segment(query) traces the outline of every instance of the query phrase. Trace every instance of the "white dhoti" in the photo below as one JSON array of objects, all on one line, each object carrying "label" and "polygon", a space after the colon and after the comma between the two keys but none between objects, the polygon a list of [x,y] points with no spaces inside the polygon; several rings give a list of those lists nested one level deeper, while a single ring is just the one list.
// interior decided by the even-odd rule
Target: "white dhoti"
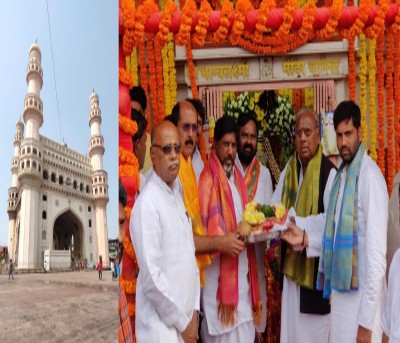
[{"label": "white dhoti", "polygon": [[281,343],[306,343],[315,342],[322,343],[329,342],[330,322],[330,314],[325,315],[300,313],[300,287],[284,275],[283,291],[282,292],[281,325]]}]

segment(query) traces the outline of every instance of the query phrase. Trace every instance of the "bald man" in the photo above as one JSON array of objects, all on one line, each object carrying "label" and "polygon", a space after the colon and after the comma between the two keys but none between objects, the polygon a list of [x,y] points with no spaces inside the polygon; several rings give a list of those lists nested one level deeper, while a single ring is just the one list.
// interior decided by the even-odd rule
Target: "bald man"
[{"label": "bald man", "polygon": [[199,274],[196,263],[191,222],[184,206],[177,177],[179,169],[179,157],[181,150],[177,129],[173,124],[167,121],[162,121],[154,128],[151,137],[151,147],[150,151],[154,172],[144,188],[133,209],[130,225],[130,230],[140,270],[137,282],[136,299],[136,334],[137,342],[196,342],[198,334],[198,316],[200,291]]},{"label": "bald man", "polygon": [[296,211],[295,225],[289,224],[289,229],[281,238],[289,243],[289,246],[282,244],[283,268],[284,278],[283,282],[281,320],[281,342],[289,343],[294,342],[328,342],[330,333],[330,309],[329,300],[323,299],[322,292],[315,290],[318,265],[326,216],[325,215],[328,206],[330,189],[336,173],[334,165],[323,155],[320,139],[319,122],[317,114],[311,109],[303,108],[297,115],[295,134],[296,151],[290,159],[282,173],[277,187],[272,198],[272,203],[282,202],[287,208],[294,207]]}]

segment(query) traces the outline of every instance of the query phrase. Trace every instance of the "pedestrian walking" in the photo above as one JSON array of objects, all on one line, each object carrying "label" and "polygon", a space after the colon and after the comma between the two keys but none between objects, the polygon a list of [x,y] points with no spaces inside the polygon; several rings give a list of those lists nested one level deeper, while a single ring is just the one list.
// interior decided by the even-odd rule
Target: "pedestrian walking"
[{"label": "pedestrian walking", "polygon": [[13,263],[11,258],[8,265],[8,271],[9,281],[11,277],[12,280],[13,278]]},{"label": "pedestrian walking", "polygon": [[102,266],[103,268],[102,263],[102,261],[100,260],[97,266],[97,268],[99,275],[99,280],[102,280]]}]

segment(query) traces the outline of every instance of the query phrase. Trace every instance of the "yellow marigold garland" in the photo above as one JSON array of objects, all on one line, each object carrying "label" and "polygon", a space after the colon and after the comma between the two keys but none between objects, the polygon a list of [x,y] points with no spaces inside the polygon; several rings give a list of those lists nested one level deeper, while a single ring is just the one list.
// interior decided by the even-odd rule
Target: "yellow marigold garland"
[{"label": "yellow marigold garland", "polygon": [[209,0],[201,0],[201,3],[198,15],[199,20],[195,28],[195,33],[192,38],[192,43],[193,47],[202,47],[204,44],[207,33],[207,31],[209,24],[209,16],[212,10],[212,9],[208,1]]},{"label": "yellow marigold garland", "polygon": [[137,123],[136,121],[132,121],[131,119],[119,114],[118,121],[119,119],[119,127],[126,133],[131,136],[134,136],[138,130]]},{"label": "yellow marigold garland", "polygon": [[384,37],[383,32],[378,36],[377,45],[377,73],[378,95],[378,157],[377,161],[383,175],[385,175],[386,171],[385,160],[385,119],[384,88],[384,56],[383,58],[384,50]]},{"label": "yellow marigold garland", "polygon": [[171,104],[170,86],[169,69],[168,48],[168,42],[163,48],[161,51],[162,56],[163,70],[163,78],[164,92],[165,110],[166,114],[170,114],[172,109]]},{"label": "yellow marigold garland", "polygon": [[187,0],[182,10],[182,13],[180,26],[179,31],[176,35],[174,40],[176,44],[181,46],[183,45],[190,44],[190,39],[191,27],[193,19],[193,16],[196,10],[196,4],[194,0]]},{"label": "yellow marigold garland", "polygon": [[391,190],[393,185],[394,173],[395,168],[394,163],[394,151],[393,146],[394,126],[393,97],[393,42],[394,36],[392,30],[388,29],[386,32],[386,105],[387,127],[387,163],[388,179],[387,179],[389,194],[391,194]]},{"label": "yellow marigold garland", "polygon": [[211,40],[213,44],[217,45],[221,43],[227,37],[229,26],[230,28],[230,23],[229,19],[233,11],[233,6],[230,0],[223,0],[221,13],[220,24],[217,30],[213,35]]},{"label": "yellow marigold garland", "polygon": [[169,62],[168,63],[169,69],[168,71],[170,79],[169,83],[170,87],[170,105],[171,107],[169,112],[166,113],[170,114],[171,113],[173,105],[177,102],[177,83],[176,78],[175,57],[175,53],[173,39],[171,34],[171,38],[168,42],[168,58]]},{"label": "yellow marigold garland", "polygon": [[165,115],[165,105],[164,96],[163,73],[163,64],[161,52],[161,46],[157,43],[159,42],[155,41],[154,51],[155,59],[156,75],[157,85],[157,89],[158,111],[158,115],[157,122],[164,119]]},{"label": "yellow marigold garland", "polygon": [[370,144],[370,154],[371,158],[375,161],[377,160],[376,139],[376,119],[377,121],[376,112],[376,60],[375,56],[376,52],[376,39],[374,39],[369,41],[368,62],[368,74],[369,96],[369,122]]},{"label": "yellow marigold garland", "polygon": [[368,134],[366,122],[367,108],[367,52],[367,48],[365,35],[361,34],[359,37],[360,41],[360,47],[359,54],[360,58],[359,67],[360,91],[360,99],[361,121],[361,125],[363,133],[363,141],[366,145],[368,141]]},{"label": "yellow marigold garland", "polygon": [[[140,82],[141,86],[145,92],[147,100],[149,98],[148,89],[147,67],[146,60],[146,55],[145,42],[146,41],[142,40],[138,42],[139,55],[140,75]],[[147,131],[150,131],[151,127],[150,116],[150,109],[149,111],[150,106],[147,106],[146,113],[145,115],[147,119],[148,124],[147,127]]]}]

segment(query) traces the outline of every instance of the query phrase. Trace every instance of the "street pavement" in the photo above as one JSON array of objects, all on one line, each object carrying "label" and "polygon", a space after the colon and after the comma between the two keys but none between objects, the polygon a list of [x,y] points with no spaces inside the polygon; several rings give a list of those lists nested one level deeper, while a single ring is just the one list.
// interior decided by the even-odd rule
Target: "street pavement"
[{"label": "street pavement", "polygon": [[111,281],[111,271],[103,271],[103,280],[99,281],[97,271],[83,271],[79,272],[73,272],[38,274],[15,274],[13,280],[8,280],[8,274],[0,273],[0,342],[10,343],[21,342],[117,342],[118,302],[118,281]]}]

